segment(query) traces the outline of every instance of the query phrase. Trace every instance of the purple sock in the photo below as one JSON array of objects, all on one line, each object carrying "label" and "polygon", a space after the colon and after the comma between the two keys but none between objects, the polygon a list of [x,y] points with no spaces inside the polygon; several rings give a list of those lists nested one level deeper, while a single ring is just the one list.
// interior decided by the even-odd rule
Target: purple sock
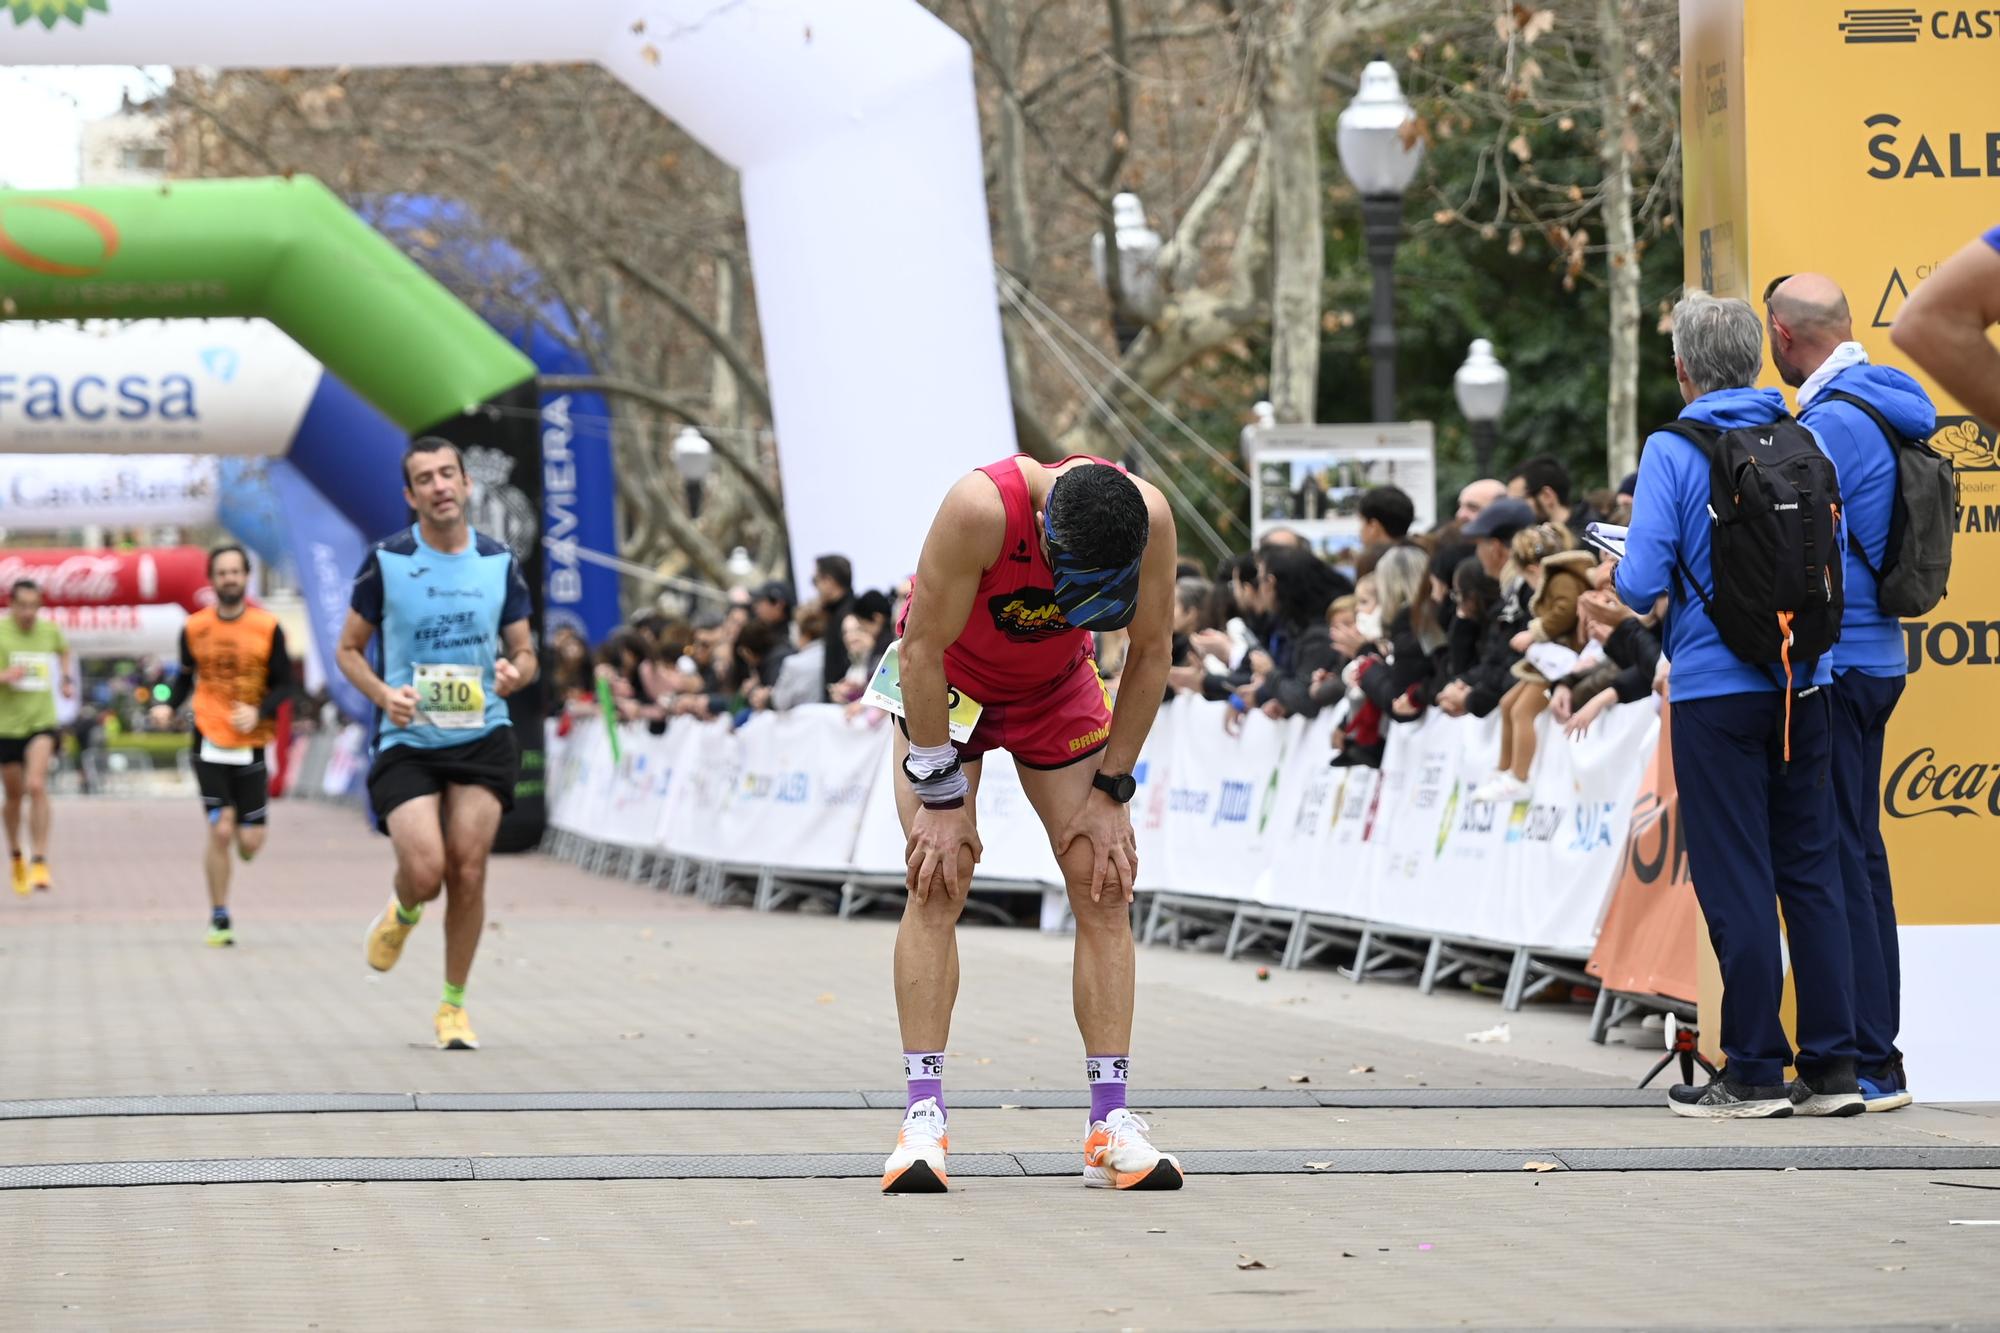
[{"label": "purple sock", "polygon": [[1130,1058],[1125,1055],[1086,1056],[1086,1075],[1090,1088],[1091,1100],[1090,1119],[1093,1124],[1106,1119],[1111,1111],[1125,1107]]},{"label": "purple sock", "polygon": [[907,1089],[906,1109],[927,1098],[935,1099],[941,1112],[945,1110],[942,1089],[942,1078],[945,1058],[943,1052],[926,1053],[906,1052],[903,1057]]}]

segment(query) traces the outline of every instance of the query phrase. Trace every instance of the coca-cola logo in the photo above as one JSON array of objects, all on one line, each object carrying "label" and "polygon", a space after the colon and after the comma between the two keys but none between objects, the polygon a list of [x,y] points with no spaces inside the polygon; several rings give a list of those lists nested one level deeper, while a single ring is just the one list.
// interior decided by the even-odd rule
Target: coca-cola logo
[{"label": "coca-cola logo", "polygon": [[118,556],[77,554],[52,564],[40,563],[17,556],[0,557],[0,587],[10,587],[24,579],[38,583],[48,601],[101,602],[118,600],[118,580],[122,564]]},{"label": "coca-cola logo", "polygon": [[1885,811],[1893,818],[1906,819],[1942,812],[1954,816],[1990,814],[2000,818],[2000,783],[1995,783],[1996,765],[1985,763],[1939,763],[1936,749],[1926,746],[1913,751],[1894,768],[1884,792]]}]

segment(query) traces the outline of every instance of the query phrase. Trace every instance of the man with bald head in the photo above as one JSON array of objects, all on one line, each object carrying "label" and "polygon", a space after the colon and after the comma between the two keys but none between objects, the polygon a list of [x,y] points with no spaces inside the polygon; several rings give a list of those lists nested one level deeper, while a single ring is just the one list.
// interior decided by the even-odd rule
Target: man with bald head
[{"label": "man with bald head", "polygon": [[1799,414],[1837,466],[1847,532],[1842,630],[1832,656],[1831,771],[1838,817],[1841,878],[1853,955],[1859,1080],[1867,1110],[1894,1110],[1912,1100],[1895,1041],[1899,1024],[1900,970],[1891,877],[1880,827],[1881,770],[1886,727],[1903,690],[1907,661],[1901,624],[1879,606],[1877,582],[1885,558],[1897,486],[1896,442],[1885,434],[1884,424],[1907,438],[1926,439],[1936,427],[1936,410],[1919,383],[1899,369],[1871,364],[1866,350],[1853,339],[1849,309],[1841,288],[1824,274],[1800,273],[1774,281],[1765,294],[1772,361],[1786,383],[1798,389]]},{"label": "man with bald head", "polygon": [[1484,509],[1495,500],[1507,494],[1506,483],[1494,478],[1480,478],[1469,483],[1459,492],[1455,517],[1460,526],[1468,524]]}]

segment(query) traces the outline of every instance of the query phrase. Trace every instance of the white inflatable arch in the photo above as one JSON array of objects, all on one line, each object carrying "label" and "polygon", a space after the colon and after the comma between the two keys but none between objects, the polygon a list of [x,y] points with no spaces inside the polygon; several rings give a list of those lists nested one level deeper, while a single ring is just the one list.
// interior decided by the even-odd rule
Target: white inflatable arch
[{"label": "white inflatable arch", "polygon": [[336,4],[273,3],[269,0],[110,0],[107,12],[84,10],[81,19],[0,27],[0,64],[163,64],[249,68],[599,62],[739,171],[793,545],[803,576],[817,553],[846,551],[863,583],[884,583],[912,570],[923,527],[953,479],[1015,449],[995,295],[970,50],[961,38],[911,0],[420,0],[344,0]]}]

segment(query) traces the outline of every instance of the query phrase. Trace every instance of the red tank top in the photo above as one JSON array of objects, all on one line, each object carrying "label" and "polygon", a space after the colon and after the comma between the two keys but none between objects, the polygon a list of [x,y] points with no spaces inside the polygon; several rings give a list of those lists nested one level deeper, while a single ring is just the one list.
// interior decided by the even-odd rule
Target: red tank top
[{"label": "red tank top", "polygon": [[1092,643],[1090,633],[1069,625],[1054,602],[1053,575],[1044,557],[1026,481],[1015,457],[979,468],[997,487],[1005,509],[1006,527],[1000,558],[983,572],[970,617],[945,654],[947,680],[983,704],[1013,703],[1034,697],[1091,657]]}]

